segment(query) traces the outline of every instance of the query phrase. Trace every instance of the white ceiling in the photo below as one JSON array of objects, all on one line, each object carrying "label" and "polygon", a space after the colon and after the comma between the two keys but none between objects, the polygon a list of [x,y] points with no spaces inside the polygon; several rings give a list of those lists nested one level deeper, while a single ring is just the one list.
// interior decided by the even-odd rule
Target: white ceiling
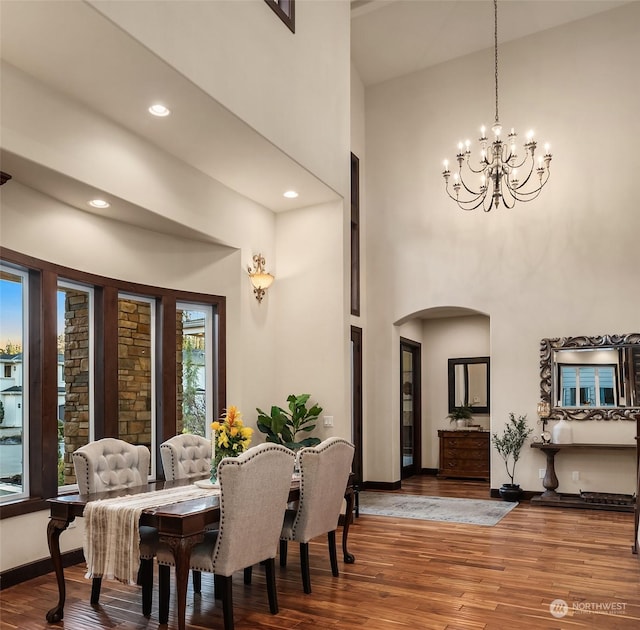
[{"label": "white ceiling", "polygon": [[[86,3],[42,1],[8,2],[1,0],[0,42],[2,59],[58,92],[100,114],[239,193],[276,212],[334,201],[339,198],[338,194],[268,140]],[[103,215],[105,211],[89,209],[81,184],[54,172],[47,172],[5,151],[1,154],[3,171],[10,173],[14,179],[83,210]],[[154,220],[154,230],[167,231],[149,214],[120,200],[114,200],[109,216],[143,226]],[[161,120],[147,114],[147,106],[160,99],[171,106],[172,115]],[[283,192],[292,189],[299,191],[298,199],[283,198]],[[176,234],[176,226],[172,224],[170,232]]]},{"label": "white ceiling", "polygon": [[[352,60],[366,87],[487,48],[493,48],[494,36],[494,12],[492,0],[351,0],[351,48]],[[498,42],[506,42],[624,5],[630,1],[596,0],[500,0],[498,4]]]},{"label": "white ceiling", "polygon": [[[9,2],[1,0],[0,42],[3,59],[64,95],[83,104],[241,194],[276,212],[337,200],[337,193],[103,16],[86,2]],[[355,0],[352,4],[352,58],[367,86],[491,46],[493,34],[493,9],[491,0],[410,0]],[[512,0],[498,4],[502,40],[515,38],[615,7],[627,2],[543,0]],[[104,213],[87,207],[87,185],[4,151],[0,155],[2,169],[22,183],[84,211]],[[129,204],[124,200],[114,200],[109,216],[141,227],[211,241],[211,237],[189,227],[161,221],[152,211]],[[146,114],[146,107],[160,94],[171,104],[174,115],[157,121]],[[301,193],[297,200],[284,199],[282,193],[292,187]]]}]

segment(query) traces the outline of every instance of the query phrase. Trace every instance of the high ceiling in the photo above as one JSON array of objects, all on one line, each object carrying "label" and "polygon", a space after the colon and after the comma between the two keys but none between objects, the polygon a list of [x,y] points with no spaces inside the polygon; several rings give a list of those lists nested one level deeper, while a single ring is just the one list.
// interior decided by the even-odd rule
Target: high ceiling
[{"label": "high ceiling", "polygon": [[[484,49],[493,47],[494,17],[493,2],[489,0],[351,0],[351,52],[353,62],[366,86],[375,84]],[[517,39],[627,4],[630,1],[598,0],[501,0],[498,4],[498,43]]]},{"label": "high ceiling", "polygon": [[[275,212],[337,200],[337,193],[174,70],[84,2],[0,2],[3,17],[0,22],[3,59],[59,93],[135,133],[189,165]],[[493,31],[493,9],[491,0],[353,0],[352,5],[352,58],[363,81],[370,85],[491,46]],[[513,39],[625,4],[621,1],[533,0],[515,0],[499,2],[500,41]],[[90,191],[84,183],[5,151],[0,151],[1,167],[18,181],[86,212],[93,212],[85,203]],[[162,222],[156,214],[122,200],[114,200],[109,217],[143,227],[196,238],[210,238],[191,227]],[[159,125],[148,119],[141,104],[153,99],[154,89],[160,89],[183,114]],[[298,201],[282,198],[283,183],[301,192]]]},{"label": "high ceiling", "polygon": [[[272,143],[85,2],[43,1],[8,2],[1,0],[0,38],[2,59],[50,88],[59,95],[83,106],[143,138],[185,164],[224,184],[231,189],[276,212],[334,201],[339,198],[337,193]],[[84,184],[43,166],[39,167],[6,150],[0,150],[2,170],[11,174],[13,179],[83,211],[105,216],[104,210],[92,210],[86,203],[88,194],[97,195],[100,191],[89,191]],[[111,198],[109,217],[143,227],[201,238],[191,227],[186,230],[175,224],[165,224],[156,216],[124,200]],[[155,101],[159,94],[178,114],[159,121],[146,114],[148,104]],[[289,189],[299,191],[299,199],[285,199],[282,192]]]}]

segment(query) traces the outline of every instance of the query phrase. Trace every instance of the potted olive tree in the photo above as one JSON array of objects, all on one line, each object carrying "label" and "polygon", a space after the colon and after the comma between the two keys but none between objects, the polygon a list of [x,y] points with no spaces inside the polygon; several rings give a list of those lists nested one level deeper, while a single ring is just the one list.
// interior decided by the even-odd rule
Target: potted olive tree
[{"label": "potted olive tree", "polygon": [[492,441],[497,451],[504,461],[506,470],[511,482],[503,484],[499,490],[499,494],[504,500],[513,502],[518,500],[522,494],[520,486],[514,482],[515,471],[515,467],[519,458],[522,447],[533,430],[527,426],[526,415],[515,417],[514,413],[510,413],[508,422],[505,426],[502,435],[492,434]]}]

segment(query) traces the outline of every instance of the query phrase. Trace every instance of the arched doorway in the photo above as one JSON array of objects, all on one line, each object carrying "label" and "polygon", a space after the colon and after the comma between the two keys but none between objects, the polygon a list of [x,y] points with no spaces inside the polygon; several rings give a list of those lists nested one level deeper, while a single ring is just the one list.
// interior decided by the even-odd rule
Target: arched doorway
[{"label": "arched doorway", "polygon": [[[417,312],[397,322],[400,341],[400,374],[399,383],[402,481],[418,473],[438,480],[441,464],[440,439],[439,432],[455,429],[447,417],[449,413],[449,359],[490,357],[490,319],[488,315],[472,309],[459,307],[436,307]],[[419,377],[412,376],[412,390],[409,397],[407,382],[408,367],[412,362],[411,348],[419,348]],[[481,430],[490,432],[490,410],[488,406],[479,413],[474,413],[472,423]],[[418,428],[407,429],[409,418],[419,417]],[[412,438],[417,441],[411,459],[407,443]],[[459,480],[460,488],[464,488],[466,481],[462,476]],[[418,406],[419,414],[415,414],[409,405]],[[486,458],[490,457],[487,449]]]}]

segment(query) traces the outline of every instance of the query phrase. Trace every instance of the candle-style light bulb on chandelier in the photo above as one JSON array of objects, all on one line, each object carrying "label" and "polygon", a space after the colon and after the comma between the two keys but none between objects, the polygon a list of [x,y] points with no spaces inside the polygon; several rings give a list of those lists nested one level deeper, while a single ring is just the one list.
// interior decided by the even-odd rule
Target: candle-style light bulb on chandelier
[{"label": "candle-style light bulb on chandelier", "polygon": [[[497,0],[494,0],[494,50],[495,72],[495,120],[491,129],[494,135],[492,143],[487,139],[484,126],[481,127],[479,167],[473,167],[471,160],[471,142],[459,143],[456,158],[458,165],[458,170],[452,174],[449,168],[448,160],[444,160],[444,170],[442,174],[445,180],[447,193],[463,210],[472,210],[482,207],[485,212],[498,207],[501,199],[506,208],[512,208],[516,201],[530,201],[536,198],[548,180],[550,172],[549,167],[552,157],[549,144],[545,144],[545,155],[535,158],[536,142],[533,138],[533,131],[529,132],[523,147],[524,153],[521,159],[517,152],[516,141],[517,135],[512,127],[506,142],[501,138],[502,130],[498,112],[498,35]],[[474,174],[479,176],[479,186],[474,186],[469,179]],[[463,167],[466,163],[469,172],[466,181],[463,175]],[[452,179],[453,195],[450,189],[450,179]]]}]

